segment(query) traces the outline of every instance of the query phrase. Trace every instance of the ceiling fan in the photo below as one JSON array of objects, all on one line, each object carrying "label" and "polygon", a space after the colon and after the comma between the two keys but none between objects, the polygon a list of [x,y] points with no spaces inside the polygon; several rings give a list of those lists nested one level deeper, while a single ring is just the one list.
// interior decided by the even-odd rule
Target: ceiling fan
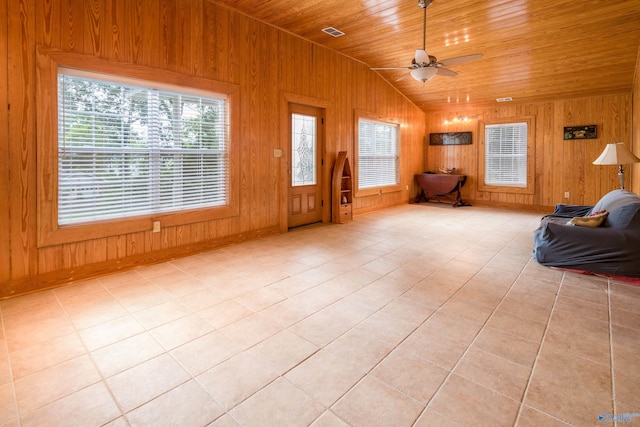
[{"label": "ceiling fan", "polygon": [[426,51],[426,10],[433,0],[419,0],[418,4],[423,10],[423,44],[422,49],[417,49],[410,66],[372,68],[372,70],[382,70],[405,69],[412,70],[407,74],[396,80],[400,80],[410,75],[417,81],[425,82],[433,77],[437,74],[442,76],[455,77],[458,73],[443,67],[455,65],[482,58],[483,54],[475,54],[451,58],[440,61],[433,55],[429,55]]}]

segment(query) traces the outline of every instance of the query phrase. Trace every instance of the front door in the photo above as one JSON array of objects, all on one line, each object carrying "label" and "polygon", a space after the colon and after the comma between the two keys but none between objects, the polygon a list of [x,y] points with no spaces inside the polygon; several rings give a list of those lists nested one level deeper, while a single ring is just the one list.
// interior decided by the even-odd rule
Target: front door
[{"label": "front door", "polygon": [[323,176],[322,159],[322,153],[324,149],[324,110],[319,108],[297,104],[289,104],[290,144],[289,161],[288,227],[290,228],[322,221],[323,210],[322,189]]}]

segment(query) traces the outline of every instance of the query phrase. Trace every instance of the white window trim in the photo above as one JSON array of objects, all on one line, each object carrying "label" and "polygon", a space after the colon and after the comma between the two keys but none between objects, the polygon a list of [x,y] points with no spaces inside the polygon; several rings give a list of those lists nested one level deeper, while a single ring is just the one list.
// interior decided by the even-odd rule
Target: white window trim
[{"label": "white window trim", "polygon": [[[518,117],[495,119],[487,119],[479,122],[478,133],[478,146],[477,150],[478,168],[478,174],[477,187],[478,191],[529,194],[534,194],[535,188],[535,116],[520,116]],[[526,176],[526,185],[493,185],[485,183],[486,144],[485,137],[485,127],[490,125],[511,124],[514,123],[527,123],[527,148],[526,161],[527,165]]]},{"label": "white window trim", "polygon": [[[355,180],[355,196],[359,197],[371,195],[378,195],[383,193],[396,192],[401,190],[400,182],[401,172],[401,125],[395,120],[380,117],[370,113],[360,111],[356,111],[354,115],[354,168],[353,173]],[[359,148],[360,134],[360,121],[365,121],[371,123],[377,123],[394,127],[396,132],[396,156],[395,160],[396,166],[396,184],[381,185],[370,187],[360,188],[360,152]]]},{"label": "white window trim", "polygon": [[[494,124],[485,124],[485,177],[484,179],[485,185],[490,185],[512,187],[526,187],[527,179],[526,173],[527,161],[527,122],[516,122],[518,123]],[[504,171],[504,159],[511,165],[511,173],[516,167],[519,173],[515,177],[513,173],[506,174],[509,179],[500,179],[497,175],[505,176]],[[491,128],[499,130],[499,141],[492,143],[487,140],[487,134]],[[513,129],[516,136],[512,138],[504,138],[506,129]],[[509,144],[509,148],[515,148],[515,152],[506,153],[502,152],[505,148],[505,144]],[[499,167],[492,167],[488,160],[500,160]],[[499,145],[500,152],[492,153],[490,145]],[[524,162],[524,165],[513,166],[514,162],[517,163]],[[524,151],[520,152],[521,147],[524,146]],[[520,139],[524,134],[524,140]],[[492,142],[496,139],[492,137]]]}]

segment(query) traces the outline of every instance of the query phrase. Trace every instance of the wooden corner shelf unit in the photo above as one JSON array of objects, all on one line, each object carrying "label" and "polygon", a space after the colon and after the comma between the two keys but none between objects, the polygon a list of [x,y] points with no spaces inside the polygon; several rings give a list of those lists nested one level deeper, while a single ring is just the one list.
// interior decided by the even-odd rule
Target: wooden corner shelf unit
[{"label": "wooden corner shelf unit", "polygon": [[353,198],[352,179],[351,171],[346,151],[342,151],[338,153],[334,167],[332,178],[332,222],[337,223],[345,223],[352,220],[352,202]]}]

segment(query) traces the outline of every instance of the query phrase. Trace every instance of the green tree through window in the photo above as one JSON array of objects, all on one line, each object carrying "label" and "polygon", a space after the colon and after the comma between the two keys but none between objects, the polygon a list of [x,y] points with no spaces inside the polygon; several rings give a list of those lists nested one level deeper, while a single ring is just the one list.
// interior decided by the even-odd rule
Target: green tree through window
[{"label": "green tree through window", "polygon": [[140,85],[111,81],[97,77],[63,72],[59,73],[58,110],[59,123],[58,178],[58,223],[62,225],[164,212],[226,205],[228,201],[228,171],[227,100],[224,95],[204,96],[156,89]]}]

